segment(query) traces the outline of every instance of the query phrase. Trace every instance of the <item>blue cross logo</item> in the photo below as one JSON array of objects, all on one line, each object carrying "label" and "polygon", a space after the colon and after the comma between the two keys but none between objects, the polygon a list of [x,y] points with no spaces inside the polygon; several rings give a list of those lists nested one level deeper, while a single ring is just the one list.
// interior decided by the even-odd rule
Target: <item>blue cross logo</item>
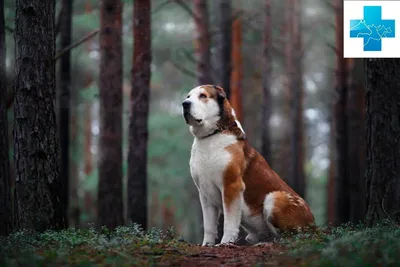
[{"label": "blue cross logo", "polygon": [[382,38],[395,38],[395,19],[390,19],[382,20],[382,6],[364,6],[364,19],[360,19],[350,20],[350,37],[355,38],[363,38],[363,51],[382,51]]}]

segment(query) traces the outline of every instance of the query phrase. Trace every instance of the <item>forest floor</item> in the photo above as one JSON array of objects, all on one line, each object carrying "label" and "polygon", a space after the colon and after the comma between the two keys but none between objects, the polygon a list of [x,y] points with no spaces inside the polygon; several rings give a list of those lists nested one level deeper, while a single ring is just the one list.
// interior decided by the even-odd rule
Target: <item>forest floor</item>
[{"label": "forest floor", "polygon": [[155,228],[145,232],[135,225],[119,227],[112,231],[105,228],[99,230],[91,229],[70,229],[57,232],[51,231],[40,233],[25,231],[17,232],[5,238],[0,238],[0,266],[141,266],[314,266],[400,266],[400,227],[396,223],[385,221],[372,228],[368,228],[362,225],[352,225],[348,224],[338,227],[325,226],[313,231],[306,230],[293,234],[285,233],[279,240],[259,246],[237,246],[203,247],[189,243],[179,238],[172,229],[164,232]]}]

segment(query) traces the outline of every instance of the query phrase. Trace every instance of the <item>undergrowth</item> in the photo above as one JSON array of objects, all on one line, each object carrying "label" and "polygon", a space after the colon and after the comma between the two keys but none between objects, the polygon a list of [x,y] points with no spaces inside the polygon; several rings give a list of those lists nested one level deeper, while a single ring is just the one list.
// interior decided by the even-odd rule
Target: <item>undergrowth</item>
[{"label": "undergrowth", "polygon": [[371,228],[369,228],[362,224],[352,224],[350,223],[337,227],[328,226],[320,227],[313,231],[309,230],[303,231],[290,236],[290,234],[282,238],[279,243],[287,248],[288,255],[302,259],[303,266],[344,266],[348,267],[357,266],[400,266],[400,229],[399,225],[391,221],[384,221]]},{"label": "undergrowth", "polygon": [[163,254],[167,248],[181,248],[188,244],[178,238],[173,227],[166,231],[162,231],[155,228],[145,232],[136,224],[128,226],[121,226],[112,231],[104,227],[99,230],[93,228],[85,229],[70,229],[57,232],[55,231],[48,231],[41,233],[25,230],[14,233],[6,238],[0,238],[0,266],[53,266],[68,265],[93,266],[98,264],[107,265],[127,265],[125,266],[137,265],[141,266],[149,264],[156,257]]},{"label": "undergrowth", "polygon": [[[121,226],[112,231],[106,228],[97,229],[70,229],[57,232],[51,231],[40,233],[25,230],[0,238],[0,266],[64,266],[68,265],[91,266],[150,266],[158,264],[168,265],[174,263],[179,265],[184,256],[196,255],[197,246],[192,245],[179,238],[173,228],[163,231],[154,228],[145,232],[135,224],[127,226]],[[311,230],[304,230],[294,234],[286,233],[277,242],[279,247],[283,247],[286,253],[273,255],[277,261],[267,263],[270,265],[279,264],[279,259],[289,260],[291,266],[343,266],[347,267],[360,266],[400,266],[400,228],[398,224],[388,221],[384,221],[371,229],[361,224],[346,224],[339,227],[326,226]],[[213,252],[218,252],[219,248],[212,248]],[[262,266],[268,262],[261,262]],[[248,257],[252,256],[250,251]]]}]

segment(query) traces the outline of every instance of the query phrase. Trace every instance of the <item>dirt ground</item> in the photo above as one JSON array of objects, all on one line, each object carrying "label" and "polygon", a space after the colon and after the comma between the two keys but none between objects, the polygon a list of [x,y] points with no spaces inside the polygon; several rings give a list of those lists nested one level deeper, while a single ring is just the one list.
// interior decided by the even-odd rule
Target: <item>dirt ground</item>
[{"label": "dirt ground", "polygon": [[284,249],[273,243],[268,243],[258,246],[239,246],[209,247],[192,246],[191,248],[185,251],[180,251],[177,249],[170,249],[155,262],[155,266],[203,266],[207,267],[222,266],[228,266],[232,267],[237,266],[297,266],[295,259],[289,258],[282,255]]}]

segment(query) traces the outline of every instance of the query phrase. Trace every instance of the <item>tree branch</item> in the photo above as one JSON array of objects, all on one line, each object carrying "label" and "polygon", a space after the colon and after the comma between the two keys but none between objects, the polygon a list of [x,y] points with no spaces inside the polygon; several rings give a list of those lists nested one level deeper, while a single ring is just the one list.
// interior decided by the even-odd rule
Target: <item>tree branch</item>
[{"label": "tree branch", "polygon": [[171,60],[170,60],[172,64],[173,64],[175,68],[179,70],[184,74],[191,77],[196,78],[196,74],[193,72],[189,70],[184,67],[181,66],[175,62]]},{"label": "tree branch", "polygon": [[15,32],[14,31],[14,29],[12,27],[5,25],[5,29],[11,33]]},{"label": "tree branch", "polygon": [[189,14],[193,19],[197,21],[198,20],[200,19],[191,9],[188,5],[181,0],[173,0],[173,2],[175,2],[177,4]]},{"label": "tree branch", "polygon": [[98,33],[100,29],[97,29],[91,32],[87,35],[76,42],[67,47],[63,50],[59,52],[56,54],[54,59],[55,61],[57,60],[67,52],[72,49],[75,48],[81,44],[94,37]]},{"label": "tree branch", "polygon": [[193,54],[186,50],[187,49],[181,48],[182,49],[178,50],[178,53],[184,54],[182,55],[186,57],[185,58],[191,62],[196,64],[198,63],[196,59],[194,58]]},{"label": "tree branch", "polygon": [[171,3],[171,0],[168,0],[160,4],[153,9],[151,13],[154,14],[158,12],[165,6],[166,6],[166,5]]}]

